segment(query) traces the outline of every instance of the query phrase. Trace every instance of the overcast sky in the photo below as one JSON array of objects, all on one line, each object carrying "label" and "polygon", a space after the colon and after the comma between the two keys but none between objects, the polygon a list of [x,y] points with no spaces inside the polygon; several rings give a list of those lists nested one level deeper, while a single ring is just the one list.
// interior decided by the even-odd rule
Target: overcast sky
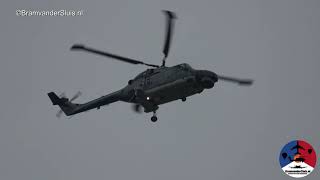
[{"label": "overcast sky", "polygon": [[[278,159],[281,148],[288,142],[295,139],[304,139],[313,145],[319,155],[320,105],[320,34],[320,0],[132,0],[55,0],[8,0],[0,2],[0,53],[1,57],[0,64],[0,180],[86,180],[90,179],[135,180],[157,180],[172,179],[179,180],[212,179],[223,180],[290,179],[281,171]],[[69,52],[72,43],[82,43],[104,50],[156,64],[161,64],[165,22],[161,9],[176,11],[178,17],[171,51],[166,65],[170,66],[185,62],[198,69],[208,69],[220,74],[255,79],[252,87],[242,87],[220,81],[214,88],[189,98],[184,102],[178,101],[160,106],[157,123],[150,122],[151,114],[135,114],[128,104],[120,102],[68,118],[57,119],[55,115],[59,108],[52,105],[46,94],[51,91],[58,93],[65,92],[69,98],[79,90],[84,93],[76,102],[80,103],[88,101],[124,87],[130,79],[146,68],[142,66],[136,66],[81,52]],[[37,10],[84,10],[83,17],[16,17],[16,9]],[[319,161],[316,170],[305,179],[319,179]]]}]

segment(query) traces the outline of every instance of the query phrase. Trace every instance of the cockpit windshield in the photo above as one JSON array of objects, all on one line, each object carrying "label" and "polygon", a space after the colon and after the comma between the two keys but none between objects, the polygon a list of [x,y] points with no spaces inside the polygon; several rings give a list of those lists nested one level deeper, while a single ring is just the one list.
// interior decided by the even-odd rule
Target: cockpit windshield
[{"label": "cockpit windshield", "polygon": [[145,71],[137,75],[134,79],[138,79],[142,78],[146,76],[151,76],[160,72],[159,68],[157,69],[148,69]]},{"label": "cockpit windshield", "polygon": [[181,64],[174,66],[176,67],[183,70],[187,71],[191,71],[192,69],[190,65],[185,63]]}]

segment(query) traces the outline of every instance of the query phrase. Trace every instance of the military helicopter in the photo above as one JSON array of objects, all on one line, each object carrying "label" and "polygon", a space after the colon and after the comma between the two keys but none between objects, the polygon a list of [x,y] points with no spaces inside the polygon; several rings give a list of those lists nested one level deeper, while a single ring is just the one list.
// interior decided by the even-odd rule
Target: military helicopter
[{"label": "military helicopter", "polygon": [[151,67],[139,74],[134,78],[128,81],[128,85],[117,91],[93,100],[82,104],[71,103],[71,102],[80,95],[76,94],[73,98],[69,99],[65,97],[59,97],[53,92],[48,93],[48,95],[54,105],[58,105],[65,114],[69,116],[93,109],[119,101],[130,103],[134,105],[135,111],[140,112],[142,106],[145,113],[153,112],[151,119],[152,123],[157,121],[156,112],[160,105],[177,100],[186,101],[187,97],[200,93],[205,89],[213,88],[215,83],[219,80],[227,81],[237,83],[240,85],[251,85],[253,81],[249,79],[241,79],[219,75],[209,70],[198,70],[194,69],[188,64],[184,63],[170,67],[166,66],[166,60],[168,56],[173,32],[173,28],[176,15],[172,12],[165,10],[164,11],[166,18],[166,32],[163,50],[164,56],[162,60],[162,65],[156,65],[106,52],[94,49],[81,44],[75,44],[69,49],[71,50],[84,51],[100,55],[124,62],[136,65],[143,65]]}]

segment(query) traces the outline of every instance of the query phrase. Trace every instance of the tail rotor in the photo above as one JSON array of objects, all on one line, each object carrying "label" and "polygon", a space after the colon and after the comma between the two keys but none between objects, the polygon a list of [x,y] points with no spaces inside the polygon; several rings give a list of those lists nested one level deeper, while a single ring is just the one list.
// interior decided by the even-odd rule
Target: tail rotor
[{"label": "tail rotor", "polygon": [[[72,102],[73,101],[82,95],[82,93],[83,92],[79,91],[71,98],[70,98],[69,102]],[[61,109],[56,113],[56,117],[59,118],[61,118],[61,116],[63,113],[62,109]],[[60,94],[59,97],[60,98],[66,98],[65,92],[64,92]]]}]

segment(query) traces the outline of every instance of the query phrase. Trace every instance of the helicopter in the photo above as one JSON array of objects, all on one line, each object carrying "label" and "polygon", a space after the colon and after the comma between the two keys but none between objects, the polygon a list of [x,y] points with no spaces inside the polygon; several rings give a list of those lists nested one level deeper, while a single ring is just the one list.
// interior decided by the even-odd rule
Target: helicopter
[{"label": "helicopter", "polygon": [[58,96],[53,92],[49,92],[48,95],[53,105],[58,105],[61,109],[58,114],[62,114],[63,111],[65,115],[70,116],[93,109],[100,109],[100,107],[106,105],[119,101],[125,102],[133,104],[135,112],[140,112],[143,106],[145,114],[146,113],[154,112],[151,118],[152,123],[158,120],[156,113],[160,105],[179,100],[186,101],[187,97],[197,94],[199,94],[205,89],[212,89],[217,81],[226,81],[236,83],[240,85],[251,85],[254,80],[246,79],[242,79],[220,75],[208,70],[199,70],[192,68],[189,64],[185,63],[180,64],[170,67],[166,66],[166,60],[168,56],[170,48],[174,25],[176,17],[175,13],[167,10],[162,10],[166,18],[166,28],[164,45],[162,51],[164,55],[161,65],[150,64],[145,62],[121,56],[89,47],[82,44],[75,44],[69,49],[73,51],[82,51],[104,56],[109,58],[136,65],[144,65],[150,67],[136,76],[136,77],[128,81],[128,83],[124,88],[104,96],[82,104],[73,103],[72,101],[78,97],[80,93],[76,94],[73,98],[69,99],[64,96]]}]

